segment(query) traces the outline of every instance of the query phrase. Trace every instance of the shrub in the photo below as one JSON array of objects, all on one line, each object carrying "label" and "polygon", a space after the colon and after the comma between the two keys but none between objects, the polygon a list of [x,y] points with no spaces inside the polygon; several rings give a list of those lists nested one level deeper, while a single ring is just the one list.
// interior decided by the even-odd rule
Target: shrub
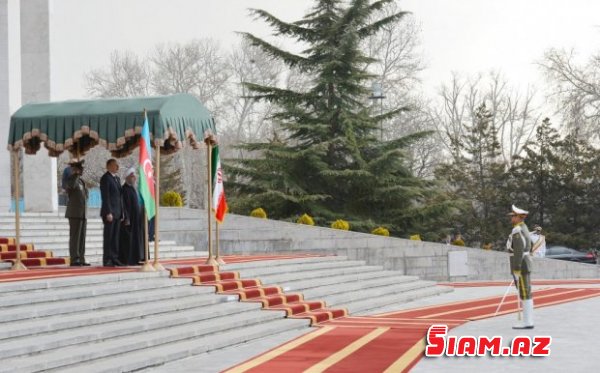
[{"label": "shrub", "polygon": [[454,239],[451,243],[452,245],[459,246],[465,246],[465,244],[464,239],[463,239],[461,234],[457,234],[454,238]]},{"label": "shrub", "polygon": [[465,246],[465,244],[464,240],[461,239],[463,238],[458,238],[454,240],[453,240],[451,244],[455,246]]},{"label": "shrub", "polygon": [[182,207],[183,205],[183,201],[181,195],[175,191],[166,191],[162,196],[160,201],[161,205],[161,206],[176,207]]},{"label": "shrub", "polygon": [[377,235],[388,236],[390,235],[389,230],[383,227],[377,227],[370,233]]},{"label": "shrub", "polygon": [[300,224],[302,224],[314,226],[315,223],[314,222],[313,218],[309,216],[309,215],[305,213],[301,217],[297,219],[297,223]]},{"label": "shrub", "polygon": [[344,220],[340,219],[338,219],[331,224],[331,228],[335,229],[346,230],[346,231],[350,229],[350,226],[348,222]]},{"label": "shrub", "polygon": [[257,208],[253,210],[252,210],[250,214],[251,217],[253,217],[265,219],[267,218],[267,215],[264,209],[262,208]]}]

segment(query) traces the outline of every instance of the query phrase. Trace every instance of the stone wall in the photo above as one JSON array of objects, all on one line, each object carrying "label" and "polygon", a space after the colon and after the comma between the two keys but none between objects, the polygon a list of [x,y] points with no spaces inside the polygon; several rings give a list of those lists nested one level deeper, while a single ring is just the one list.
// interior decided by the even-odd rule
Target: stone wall
[{"label": "stone wall", "polygon": [[[364,260],[369,264],[382,266],[386,269],[399,271],[404,274],[437,281],[490,280],[506,280],[510,278],[508,260],[508,254],[500,252],[453,246],[443,244],[377,236],[369,234],[343,231],[320,227],[313,227],[290,223],[228,214],[220,230],[220,250],[225,254],[287,253],[311,253],[344,255],[354,259]],[[206,210],[196,210],[176,208],[161,208],[161,235],[163,239],[176,240],[179,244],[193,245],[199,250],[206,250],[207,246],[206,220],[207,216]],[[535,259],[534,278],[557,279],[580,278],[600,278],[600,266],[549,259]]]}]

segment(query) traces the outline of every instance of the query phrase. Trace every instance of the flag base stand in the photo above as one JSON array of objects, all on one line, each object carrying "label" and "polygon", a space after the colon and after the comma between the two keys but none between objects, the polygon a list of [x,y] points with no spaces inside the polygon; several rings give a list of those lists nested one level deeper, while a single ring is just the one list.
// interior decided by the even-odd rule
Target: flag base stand
[{"label": "flag base stand", "polygon": [[156,271],[154,267],[148,262],[145,262],[140,269],[141,272],[154,272]]},{"label": "flag base stand", "polygon": [[155,261],[152,266],[157,271],[165,271],[166,269],[160,262],[156,261]]},{"label": "flag base stand", "polygon": [[215,259],[218,264],[218,265],[222,265],[226,264],[224,260],[220,257],[216,257]]},{"label": "flag base stand", "polygon": [[13,265],[11,268],[11,270],[27,270],[28,268],[19,260],[17,260]]},{"label": "flag base stand", "polygon": [[214,257],[210,256],[207,260],[205,264],[209,265],[218,266],[219,266],[219,264],[217,260]]}]

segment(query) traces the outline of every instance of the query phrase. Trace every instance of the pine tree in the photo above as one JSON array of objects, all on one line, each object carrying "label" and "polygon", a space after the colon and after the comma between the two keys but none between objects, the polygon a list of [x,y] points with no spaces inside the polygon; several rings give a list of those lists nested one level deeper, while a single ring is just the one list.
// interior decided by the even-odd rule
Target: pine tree
[{"label": "pine tree", "polygon": [[439,222],[447,216],[453,203],[440,194],[434,183],[415,178],[406,166],[404,150],[414,141],[429,134],[421,133],[384,142],[377,140],[380,121],[394,117],[407,108],[399,108],[376,116],[366,101],[370,92],[367,88],[374,77],[364,70],[369,60],[360,48],[361,42],[387,25],[401,20],[406,12],[400,12],[372,21],[373,16],[394,0],[367,1],[318,0],[311,11],[297,22],[287,23],[263,10],[252,10],[255,16],[264,20],[275,30],[275,34],[294,39],[306,46],[302,53],[291,53],[248,33],[244,34],[245,38],[271,56],[311,78],[312,83],[305,92],[247,83],[255,99],[271,100],[279,109],[272,118],[280,128],[269,141],[243,145],[244,149],[255,152],[256,158],[242,160],[229,167],[230,183],[236,196],[232,200],[233,209],[245,213],[256,207],[264,207],[272,218],[291,219],[306,212],[315,218],[317,224],[326,225],[337,219],[347,220],[354,229],[366,231],[381,224],[396,234],[420,233],[439,227]]},{"label": "pine tree", "polygon": [[496,128],[492,119],[494,115],[487,108],[484,102],[475,109],[473,116],[473,123],[464,125],[466,134],[462,137],[451,138],[454,158],[451,163],[443,166],[437,171],[437,176],[446,180],[456,199],[464,201],[463,213],[456,221],[457,228],[471,245],[494,243],[496,248],[500,248],[504,230],[506,225],[502,218],[506,213],[507,206],[511,206],[507,200],[506,189],[505,165],[501,160],[501,149]]},{"label": "pine tree", "polygon": [[600,236],[597,228],[600,223],[600,217],[597,213],[600,206],[597,196],[600,191],[600,158],[596,149],[590,145],[587,139],[579,137],[576,133],[569,134],[561,138],[547,117],[537,129],[536,140],[525,147],[525,156],[516,159],[511,172],[511,198],[526,207],[530,212],[528,223],[541,225],[547,237],[548,243],[568,246],[581,249],[596,247]]},{"label": "pine tree", "polygon": [[555,211],[560,189],[557,178],[554,174],[559,158],[557,154],[560,137],[556,130],[552,126],[549,118],[545,118],[537,128],[535,140],[527,144],[524,148],[524,155],[516,157],[511,172],[511,200],[529,210],[528,222],[544,227],[550,222],[549,217],[551,213]]},{"label": "pine tree", "polygon": [[556,206],[551,213],[550,224],[546,229],[549,233],[549,238],[557,243],[580,249],[587,249],[591,247],[597,247],[599,237],[598,228],[600,224],[600,216],[598,212],[600,208],[600,202],[597,197],[600,190],[600,158],[598,154],[598,150],[591,146],[586,138],[580,138],[576,132],[567,135],[557,145],[558,160],[553,171],[553,176],[557,179],[559,192],[557,196]]},{"label": "pine tree", "polygon": [[169,191],[175,191],[180,195],[185,206],[186,203],[186,192],[183,181],[183,172],[180,159],[177,158],[179,154],[175,153],[176,154],[165,155],[161,155],[161,160],[160,158],[161,166],[160,191],[161,195]]}]

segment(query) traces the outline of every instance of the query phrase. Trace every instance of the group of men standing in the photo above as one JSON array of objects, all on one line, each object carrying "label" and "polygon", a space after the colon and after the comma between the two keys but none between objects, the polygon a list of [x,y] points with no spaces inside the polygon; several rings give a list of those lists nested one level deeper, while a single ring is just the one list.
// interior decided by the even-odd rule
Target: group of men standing
[{"label": "group of men standing", "polygon": [[[106,164],[106,172],[100,179],[100,190],[102,203],[100,213],[103,223],[103,265],[107,267],[137,265],[145,259],[144,252],[143,225],[143,207],[139,200],[136,186],[137,178],[135,168],[128,169],[125,175],[125,183],[122,185],[118,174],[119,166],[117,160],[110,158]],[[89,194],[85,183],[82,179],[83,169],[83,161],[70,162],[70,166],[63,176],[63,187],[66,191],[68,196],[67,208],[65,216],[69,219],[70,231],[69,249],[71,266],[90,266],[85,260],[85,243],[87,216],[87,201]]]}]

